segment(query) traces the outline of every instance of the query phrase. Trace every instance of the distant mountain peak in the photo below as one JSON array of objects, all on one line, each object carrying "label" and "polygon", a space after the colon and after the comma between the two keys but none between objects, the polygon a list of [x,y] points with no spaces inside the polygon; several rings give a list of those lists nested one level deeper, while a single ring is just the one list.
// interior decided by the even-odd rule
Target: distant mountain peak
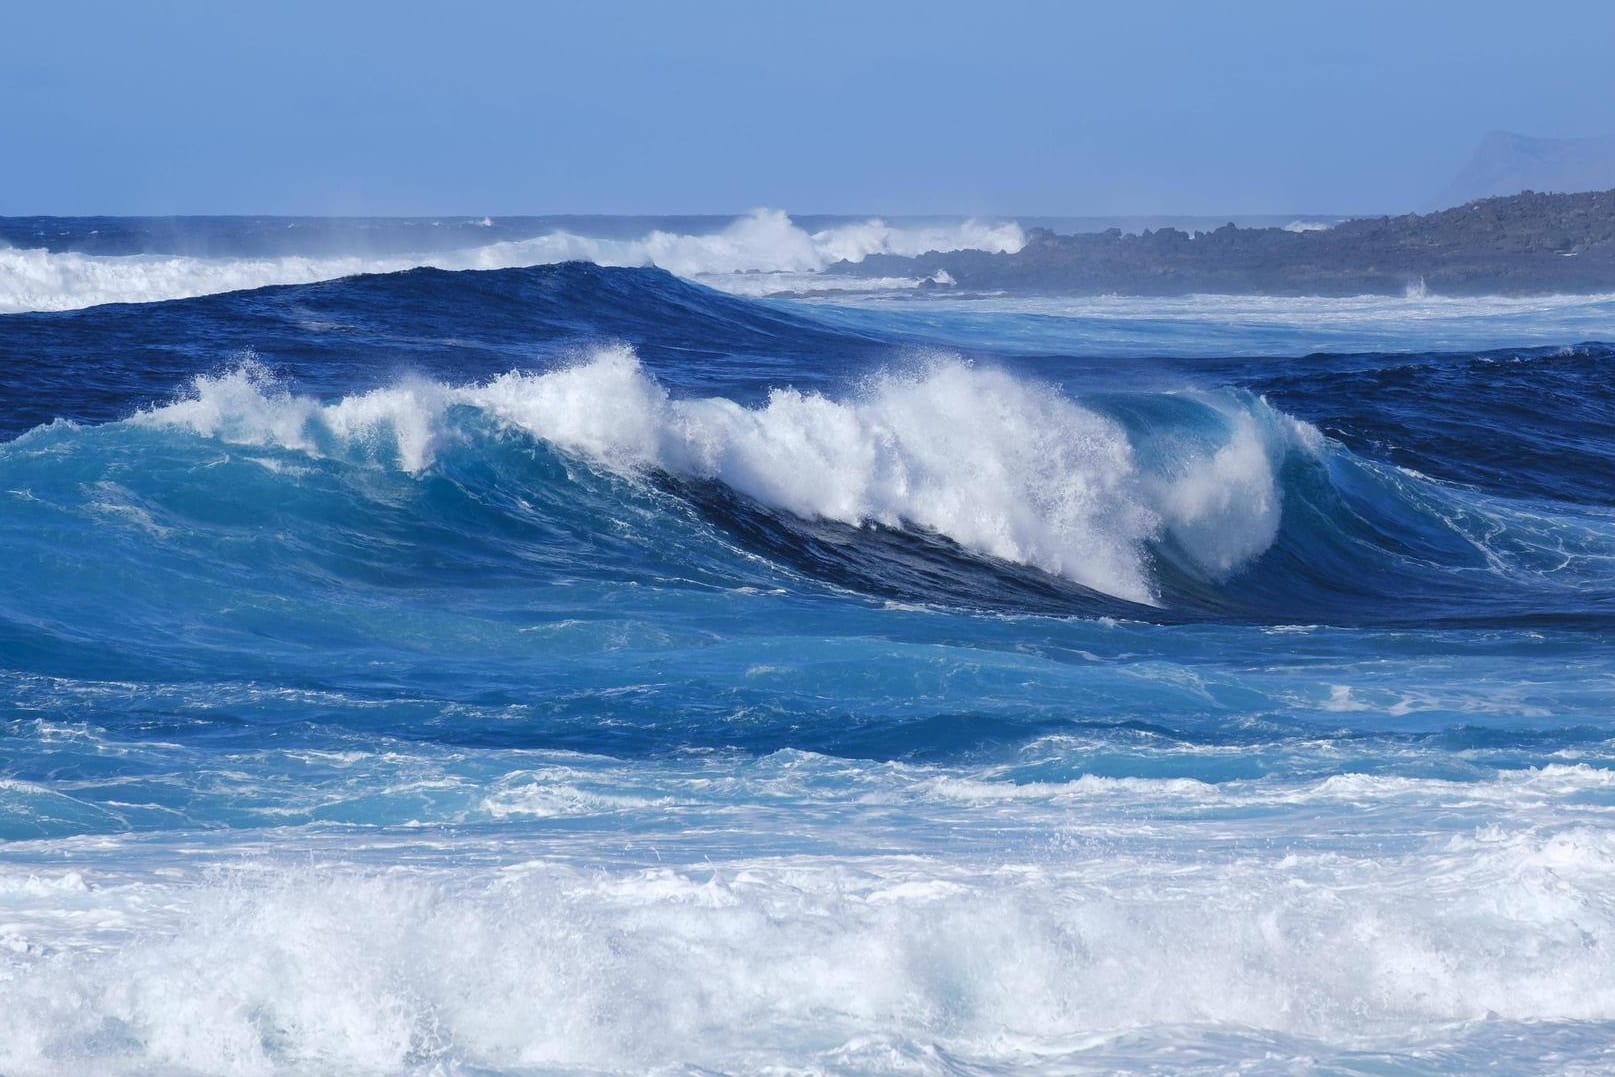
[{"label": "distant mountain peak", "polygon": [[1615,135],[1584,138],[1546,138],[1493,130],[1483,140],[1447,189],[1431,205],[1431,209],[1456,206],[1481,198],[1510,195],[1526,191],[1569,193],[1606,190],[1615,186]]}]

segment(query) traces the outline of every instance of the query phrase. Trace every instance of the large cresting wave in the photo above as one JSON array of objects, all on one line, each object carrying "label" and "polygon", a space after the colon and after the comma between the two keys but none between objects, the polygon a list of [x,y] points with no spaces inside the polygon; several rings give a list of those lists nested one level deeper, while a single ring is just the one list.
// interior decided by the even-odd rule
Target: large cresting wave
[{"label": "large cresting wave", "polygon": [[1152,574],[1153,549],[1166,543],[1207,579],[1225,578],[1268,548],[1278,532],[1282,503],[1276,472],[1287,454],[1317,452],[1317,432],[1262,405],[1185,399],[1201,432],[1152,442],[1143,460],[1122,423],[1040,383],[950,357],[936,357],[907,371],[879,373],[846,400],[784,387],[753,408],[722,397],[677,399],[646,373],[630,348],[615,345],[569,367],[542,373],[511,372],[482,383],[454,387],[425,379],[327,402],[286,392],[255,365],[196,379],[189,398],[139,414],[137,423],[180,427],[227,441],[341,456],[356,454],[415,473],[429,467],[445,443],[465,436],[465,417],[481,417],[622,474],[662,473],[682,479],[711,480],[765,506],[806,519],[931,531],[976,554],[1028,566],[1125,601],[1153,605],[1161,601]]}]

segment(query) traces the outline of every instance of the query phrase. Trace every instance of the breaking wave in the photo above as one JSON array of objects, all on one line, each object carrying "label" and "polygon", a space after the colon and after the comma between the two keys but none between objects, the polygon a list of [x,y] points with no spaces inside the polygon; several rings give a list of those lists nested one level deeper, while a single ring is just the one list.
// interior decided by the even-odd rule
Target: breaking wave
[{"label": "breaking wave", "polygon": [[[709,235],[654,231],[635,239],[600,238],[560,231],[453,251],[373,257],[364,255],[207,258],[151,254],[107,256],[68,251],[0,248],[0,312],[67,310],[109,303],[144,303],[277,285],[309,283],[368,273],[390,273],[423,266],[453,270],[510,268],[573,261],[620,267],[658,267],[722,287],[739,274],[814,274],[837,261],[859,261],[875,253],[914,255],[933,250],[977,249],[1014,252],[1025,243],[1019,225],[969,220],[952,225],[898,226],[876,219],[809,232],[796,225],[783,211],[760,209]],[[737,290],[756,291],[755,279],[732,281]]]},{"label": "breaking wave", "polygon": [[914,371],[876,375],[851,399],[777,388],[759,408],[722,398],[676,399],[646,373],[631,350],[618,345],[571,367],[543,373],[513,372],[470,387],[419,381],[348,397],[330,404],[282,391],[255,366],[196,379],[190,398],[140,414],[137,424],[177,426],[226,441],[337,455],[361,451],[416,474],[430,465],[441,443],[453,435],[452,412],[466,408],[621,474],[660,471],[682,479],[713,480],[754,501],[805,519],[930,531],[981,555],[1042,570],[1102,594],[1150,606],[1160,602],[1150,571],[1150,546],[1169,540],[1207,577],[1223,579],[1264,551],[1277,535],[1282,504],[1276,472],[1288,452],[1316,453],[1317,432],[1262,407],[1183,400],[1200,446],[1151,445],[1152,465],[1142,464],[1124,426],[1047,386],[952,358],[935,358]]}]

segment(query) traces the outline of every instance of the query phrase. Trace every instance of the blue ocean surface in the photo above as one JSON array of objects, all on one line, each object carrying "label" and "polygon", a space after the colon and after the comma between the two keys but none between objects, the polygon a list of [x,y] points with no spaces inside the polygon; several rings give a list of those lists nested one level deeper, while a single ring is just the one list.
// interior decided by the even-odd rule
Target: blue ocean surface
[{"label": "blue ocean surface", "polygon": [[874,252],[1018,244],[1013,222],[801,222],[765,213],[721,221],[449,222],[290,222],[279,220],[32,220],[0,223],[0,659],[0,1073],[1073,1072],[1566,1072],[1615,1068],[1615,297],[1306,300],[965,295],[915,281],[833,282],[828,265]]}]

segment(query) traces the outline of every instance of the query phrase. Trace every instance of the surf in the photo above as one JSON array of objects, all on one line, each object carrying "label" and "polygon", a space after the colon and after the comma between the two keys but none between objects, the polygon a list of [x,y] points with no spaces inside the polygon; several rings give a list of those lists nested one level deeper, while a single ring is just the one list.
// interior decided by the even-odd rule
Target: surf
[{"label": "surf", "polygon": [[1207,425],[1206,445],[1154,446],[1152,467],[1142,467],[1122,425],[1045,385],[953,357],[933,357],[908,370],[871,375],[858,393],[842,399],[778,388],[756,407],[723,398],[675,398],[648,375],[630,348],[600,350],[576,365],[541,373],[510,372],[480,384],[453,386],[421,381],[323,403],[278,389],[260,367],[197,378],[189,397],[132,418],[139,425],[179,427],[221,441],[383,461],[412,474],[428,468],[451,428],[451,412],[464,408],[620,475],[660,473],[684,480],[712,480],[752,501],[805,520],[930,532],[982,557],[1030,567],[1109,596],[1144,605],[1161,604],[1148,564],[1150,544],[1172,541],[1188,563],[1211,578],[1225,578],[1272,544],[1282,507],[1274,469],[1286,452],[1317,452],[1316,432],[1282,417],[1189,402],[1190,421]]},{"label": "surf", "polygon": [[758,209],[713,232],[681,233],[654,229],[634,238],[589,235],[558,229],[531,236],[445,250],[368,254],[363,235],[353,237],[354,252],[205,257],[168,253],[97,254],[68,249],[0,247],[0,313],[71,310],[111,303],[148,303],[280,285],[304,284],[365,274],[385,274],[426,267],[457,271],[517,268],[577,261],[612,267],[661,267],[679,275],[746,291],[750,282],[734,280],[744,274],[816,274],[838,260],[857,262],[873,254],[917,255],[932,250],[974,249],[1009,252],[1021,249],[1026,239],[1018,224],[967,220],[954,224],[893,225],[877,218],[828,226],[811,232],[797,226],[783,210]]},{"label": "surf", "polygon": [[[422,491],[446,479],[486,522],[412,515],[385,525],[434,533],[510,532],[518,549],[533,508],[511,522],[498,505],[556,506],[588,488],[576,511],[597,519],[647,514],[643,541],[595,550],[569,539],[570,555],[607,577],[669,562],[654,546],[688,517],[705,521],[697,562],[736,572],[727,550],[734,546],[793,574],[876,596],[1024,612],[1277,621],[1320,615],[1344,624],[1562,616],[1601,618],[1609,597],[1597,581],[1615,555],[1598,509],[1534,504],[1444,482],[1360,455],[1248,392],[1071,393],[1034,377],[940,353],[874,371],[840,393],[777,387],[749,400],[670,392],[627,345],[609,345],[543,370],[514,370],[463,384],[418,376],[330,400],[294,391],[258,362],[195,377],[188,391],[106,427],[44,426],[0,448],[0,476],[15,491],[67,490],[66,474],[77,474],[99,519],[157,537],[193,526],[154,509],[174,502],[161,468],[135,462],[177,454],[229,464],[217,472],[305,502],[312,467],[334,484],[366,493],[319,509],[321,528],[341,519],[359,535],[374,525],[353,512],[377,495],[372,473],[416,512],[436,513]],[[91,470],[62,472],[63,453]],[[112,479],[132,465],[139,480]]]}]

